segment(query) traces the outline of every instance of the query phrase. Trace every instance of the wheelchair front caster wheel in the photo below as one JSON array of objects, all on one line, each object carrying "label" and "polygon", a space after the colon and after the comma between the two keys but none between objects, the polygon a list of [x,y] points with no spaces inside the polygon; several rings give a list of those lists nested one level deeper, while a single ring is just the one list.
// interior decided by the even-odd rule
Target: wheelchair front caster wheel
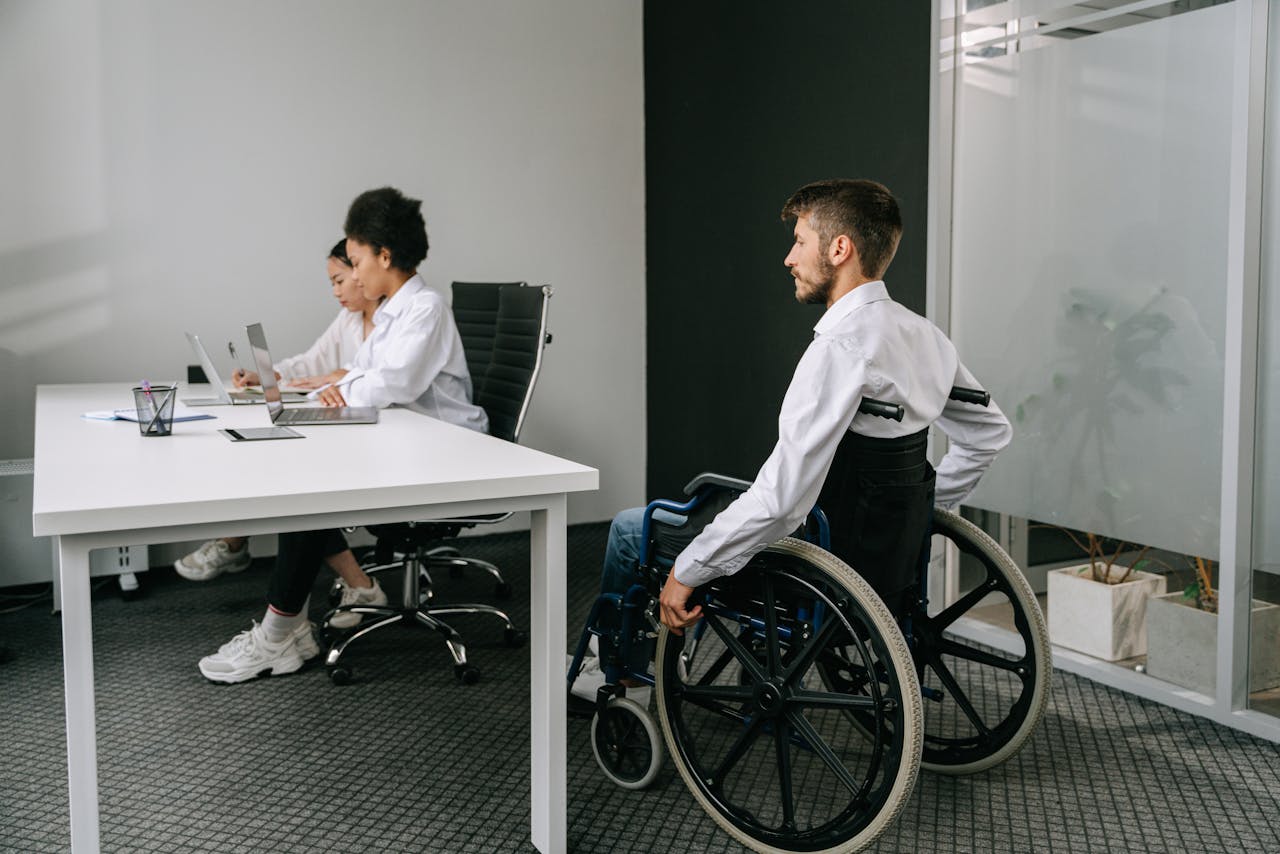
[{"label": "wheelchair front caster wheel", "polygon": [[631,699],[614,697],[604,709],[596,712],[591,727],[592,747],[597,763],[608,778],[621,788],[635,790],[646,788],[654,781],[660,769],[663,755],[660,738],[655,721],[645,709]]},{"label": "wheelchair front caster wheel", "polygon": [[525,633],[513,628],[507,628],[505,631],[505,641],[506,645],[513,648],[521,646],[526,642],[527,636]]},{"label": "wheelchair front caster wheel", "polygon": [[512,595],[512,587],[507,581],[500,581],[495,584],[494,591],[494,596],[499,599],[510,599]]},{"label": "wheelchair front caster wheel", "polygon": [[341,686],[350,684],[353,680],[354,675],[353,671],[350,667],[343,665],[337,665],[330,668],[328,674],[332,684]]},{"label": "wheelchair front caster wheel", "polygon": [[480,681],[481,674],[479,670],[469,665],[457,665],[454,669],[455,677],[460,684],[467,685],[474,685]]}]

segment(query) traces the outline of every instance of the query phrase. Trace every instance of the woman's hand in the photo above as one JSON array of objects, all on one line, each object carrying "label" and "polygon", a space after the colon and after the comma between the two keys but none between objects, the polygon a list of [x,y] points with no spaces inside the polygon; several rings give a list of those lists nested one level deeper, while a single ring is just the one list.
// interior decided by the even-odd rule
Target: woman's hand
[{"label": "woman's hand", "polygon": [[238,368],[232,373],[233,384],[238,388],[243,388],[247,386],[256,385],[260,385],[260,376],[255,372],[247,372]]},{"label": "woman's hand", "polygon": [[310,390],[322,387],[330,382],[325,376],[314,376],[312,377],[291,378],[288,384],[293,387],[297,388]]},{"label": "woman's hand", "polygon": [[339,388],[335,386],[324,389],[318,394],[317,399],[325,406],[345,406],[346,402]]},{"label": "woman's hand", "polygon": [[319,376],[296,378],[291,380],[290,384],[295,387],[307,389],[315,389],[331,383],[335,383],[342,379],[349,371],[342,369],[337,369],[327,374]]}]

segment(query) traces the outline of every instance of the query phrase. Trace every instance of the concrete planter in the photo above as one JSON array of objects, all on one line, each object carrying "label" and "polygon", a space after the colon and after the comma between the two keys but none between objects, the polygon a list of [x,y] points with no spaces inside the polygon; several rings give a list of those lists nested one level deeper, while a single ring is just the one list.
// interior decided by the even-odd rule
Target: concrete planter
[{"label": "concrete planter", "polygon": [[[1147,651],[1146,607],[1149,597],[1166,592],[1166,582],[1163,576],[1138,570],[1131,573],[1128,580],[1117,585],[1091,580],[1089,564],[1049,571],[1048,576],[1048,629],[1051,643],[1101,659],[1111,661],[1142,655]],[[1122,576],[1126,568],[1112,566],[1112,578]]]},{"label": "concrete planter", "polygon": [[[1217,649],[1218,615],[1197,609],[1193,600],[1178,592],[1152,598],[1147,613],[1149,647],[1146,671],[1150,675],[1209,696],[1215,695]],[[1253,692],[1280,686],[1280,605],[1252,600],[1250,619],[1249,690]]]}]

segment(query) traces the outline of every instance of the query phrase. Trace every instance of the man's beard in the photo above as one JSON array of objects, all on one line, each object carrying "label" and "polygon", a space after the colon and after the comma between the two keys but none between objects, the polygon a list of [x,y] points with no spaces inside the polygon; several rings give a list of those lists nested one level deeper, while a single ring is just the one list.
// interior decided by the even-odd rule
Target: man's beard
[{"label": "man's beard", "polygon": [[819,257],[819,267],[814,280],[801,280],[797,277],[798,281],[801,281],[810,288],[805,292],[797,294],[797,300],[803,304],[815,304],[826,305],[834,284],[835,276],[835,268],[826,257]]}]

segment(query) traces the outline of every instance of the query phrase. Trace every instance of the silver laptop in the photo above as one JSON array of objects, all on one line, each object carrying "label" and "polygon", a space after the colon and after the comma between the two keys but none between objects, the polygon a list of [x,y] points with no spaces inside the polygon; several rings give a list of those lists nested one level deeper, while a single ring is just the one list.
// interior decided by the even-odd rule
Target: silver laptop
[{"label": "silver laptop", "polygon": [[[192,406],[237,405],[258,404],[264,403],[264,395],[260,393],[252,393],[240,391],[228,391],[214,363],[198,337],[186,331],[186,337],[200,364],[216,396],[212,397],[181,399],[183,404]],[[288,392],[282,394],[282,401],[306,401],[305,394]]]},{"label": "silver laptop", "polygon": [[378,422],[378,410],[374,407],[333,407],[317,406],[286,409],[283,404],[280,391],[275,379],[272,361],[261,324],[255,323],[245,327],[255,363],[262,382],[264,400],[273,425],[286,426],[339,424],[368,424]]}]

